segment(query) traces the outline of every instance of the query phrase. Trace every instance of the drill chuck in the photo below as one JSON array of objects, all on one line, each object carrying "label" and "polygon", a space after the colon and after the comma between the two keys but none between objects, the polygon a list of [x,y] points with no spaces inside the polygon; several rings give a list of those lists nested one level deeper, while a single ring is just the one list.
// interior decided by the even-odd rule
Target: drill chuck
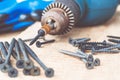
[{"label": "drill chuck", "polygon": [[58,34],[58,35],[67,33],[67,32],[71,30],[74,25],[75,20],[74,22],[74,16],[72,12],[69,7],[68,7],[65,5],[61,3],[55,2],[57,3],[53,3],[48,6],[43,12],[43,17],[42,15],[41,24],[43,25],[47,23],[45,22],[49,19],[51,19],[55,21],[54,25],[55,23],[55,28],[54,29],[50,31],[50,34],[54,35]]},{"label": "drill chuck", "polygon": [[57,35],[61,34],[64,34],[68,32],[73,28],[71,27],[78,26],[91,26],[105,23],[107,21],[113,16],[120,1],[120,0],[99,0],[101,1],[95,0],[68,0],[70,1],[66,0],[55,0],[55,2],[47,6],[43,12],[43,15],[41,21],[42,25],[43,25],[47,22],[45,21],[49,18],[51,18],[56,21],[55,22],[56,28],[49,33],[52,34]]}]

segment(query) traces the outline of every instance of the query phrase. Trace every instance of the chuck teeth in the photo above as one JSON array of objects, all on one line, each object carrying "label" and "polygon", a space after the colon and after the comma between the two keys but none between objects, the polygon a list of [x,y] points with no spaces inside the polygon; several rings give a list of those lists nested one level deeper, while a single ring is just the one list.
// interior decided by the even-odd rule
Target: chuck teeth
[{"label": "chuck teeth", "polygon": [[42,14],[43,15],[51,9],[54,8],[59,8],[63,9],[66,13],[69,19],[69,26],[65,27],[67,28],[61,32],[60,35],[63,34],[65,34],[71,30],[74,25],[74,23],[75,21],[73,12],[70,10],[71,9],[62,3],[56,2],[54,3],[53,3],[47,6],[44,10]]}]

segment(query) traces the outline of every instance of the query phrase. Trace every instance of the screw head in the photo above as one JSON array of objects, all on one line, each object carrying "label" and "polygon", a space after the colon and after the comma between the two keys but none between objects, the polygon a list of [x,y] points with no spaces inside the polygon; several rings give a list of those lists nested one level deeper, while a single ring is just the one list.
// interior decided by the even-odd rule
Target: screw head
[{"label": "screw head", "polygon": [[93,69],[94,67],[94,66],[93,62],[87,62],[86,64],[86,68],[89,69]]},{"label": "screw head", "polygon": [[24,60],[18,60],[16,64],[17,68],[21,68],[19,69],[24,68]]},{"label": "screw head", "polygon": [[24,62],[24,68],[29,70],[33,68],[33,62],[31,60],[29,61]]},{"label": "screw head", "polygon": [[100,66],[100,59],[98,58],[96,58],[94,62],[95,67],[96,66]]},{"label": "screw head", "polygon": [[47,68],[45,71],[46,78],[47,77],[53,77],[54,75],[54,70],[51,68]]},{"label": "screw head", "polygon": [[0,64],[2,64],[6,61],[4,59],[0,59]]},{"label": "screw head", "polygon": [[23,74],[26,75],[30,75],[30,70],[29,69],[25,69],[24,67],[23,72]]},{"label": "screw head", "polygon": [[8,72],[9,68],[9,65],[2,64],[1,67],[1,71],[4,73]]},{"label": "screw head", "polygon": [[12,78],[13,77],[17,77],[18,76],[18,72],[17,69],[13,68],[11,68],[8,72],[8,76]]},{"label": "screw head", "polygon": [[40,48],[42,44],[41,43],[40,41],[37,41],[36,44],[37,47]]},{"label": "screw head", "polygon": [[87,61],[91,62],[95,62],[94,61],[93,55],[90,54],[87,59]]},{"label": "screw head", "polygon": [[37,76],[40,75],[40,68],[39,67],[35,67],[30,70],[30,74],[33,76]]}]

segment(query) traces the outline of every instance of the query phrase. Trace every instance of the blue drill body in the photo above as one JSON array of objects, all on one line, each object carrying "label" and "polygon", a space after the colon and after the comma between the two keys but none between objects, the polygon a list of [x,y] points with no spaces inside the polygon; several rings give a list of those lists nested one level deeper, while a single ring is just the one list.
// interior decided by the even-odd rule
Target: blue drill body
[{"label": "blue drill body", "polygon": [[[109,20],[114,14],[118,5],[119,3],[120,5],[120,0],[88,0],[21,0],[20,2],[17,0],[4,0],[0,2],[0,19],[0,32],[9,31],[7,30],[15,31],[20,29],[25,28],[31,25],[36,21],[40,21],[41,19],[42,14],[41,14],[43,9],[49,4],[53,2],[59,2],[64,4],[69,7],[74,14],[75,18],[75,25],[84,26],[94,25],[101,24]],[[6,14],[8,16],[1,17],[2,14]],[[35,15],[34,12],[37,12],[37,16],[37,20]],[[31,16],[32,14],[33,12],[33,15],[33,16]],[[35,17],[35,19],[33,18]]]},{"label": "blue drill body", "polygon": [[75,0],[76,2],[79,6],[81,12],[80,19],[78,24],[83,26],[86,25],[84,26],[92,25],[101,24],[107,21],[113,16],[120,1],[120,0],[98,0],[100,1],[96,0]]}]

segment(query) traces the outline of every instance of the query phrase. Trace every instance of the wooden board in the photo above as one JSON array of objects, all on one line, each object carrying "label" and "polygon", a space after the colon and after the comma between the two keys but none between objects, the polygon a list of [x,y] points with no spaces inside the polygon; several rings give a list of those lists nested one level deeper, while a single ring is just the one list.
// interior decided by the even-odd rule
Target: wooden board
[{"label": "wooden board", "polygon": [[[89,26],[87,27],[75,28],[69,33],[63,36],[55,36],[47,35],[46,38],[49,39],[56,39],[56,42],[51,44],[47,44],[45,45],[41,48],[36,48],[36,46],[35,45],[31,46],[31,47],[43,62],[49,67],[53,68],[55,71],[55,76],[52,78],[46,78],[44,74],[44,72],[41,67],[41,74],[42,75],[33,77],[31,76],[24,76],[22,72],[23,71],[19,69],[19,74],[17,78],[13,79],[8,77],[7,74],[0,72],[0,80],[4,80],[2,79],[9,80],[48,80],[119,80],[120,78],[120,54],[106,54],[102,53],[94,56],[96,58],[100,58],[101,62],[101,66],[97,67],[96,67],[92,70],[87,70],[84,63],[77,58],[72,57],[62,54],[58,52],[59,49],[63,49],[73,51],[78,50],[72,46],[69,43],[68,45],[68,40],[70,37],[75,38],[79,38],[88,37],[92,39],[91,41],[100,41],[107,40],[106,36],[109,35],[111,35],[120,36],[120,7],[119,7],[114,17],[108,22],[103,25],[95,26],[91,27]],[[36,23],[24,31],[20,33],[20,32],[2,35],[0,35],[0,41],[10,41],[13,37],[25,39],[32,38],[37,34],[37,30],[40,28],[40,24],[41,23],[37,22]],[[15,60],[11,59],[13,60],[13,64],[15,64]],[[37,65],[39,64],[34,63]]]}]

